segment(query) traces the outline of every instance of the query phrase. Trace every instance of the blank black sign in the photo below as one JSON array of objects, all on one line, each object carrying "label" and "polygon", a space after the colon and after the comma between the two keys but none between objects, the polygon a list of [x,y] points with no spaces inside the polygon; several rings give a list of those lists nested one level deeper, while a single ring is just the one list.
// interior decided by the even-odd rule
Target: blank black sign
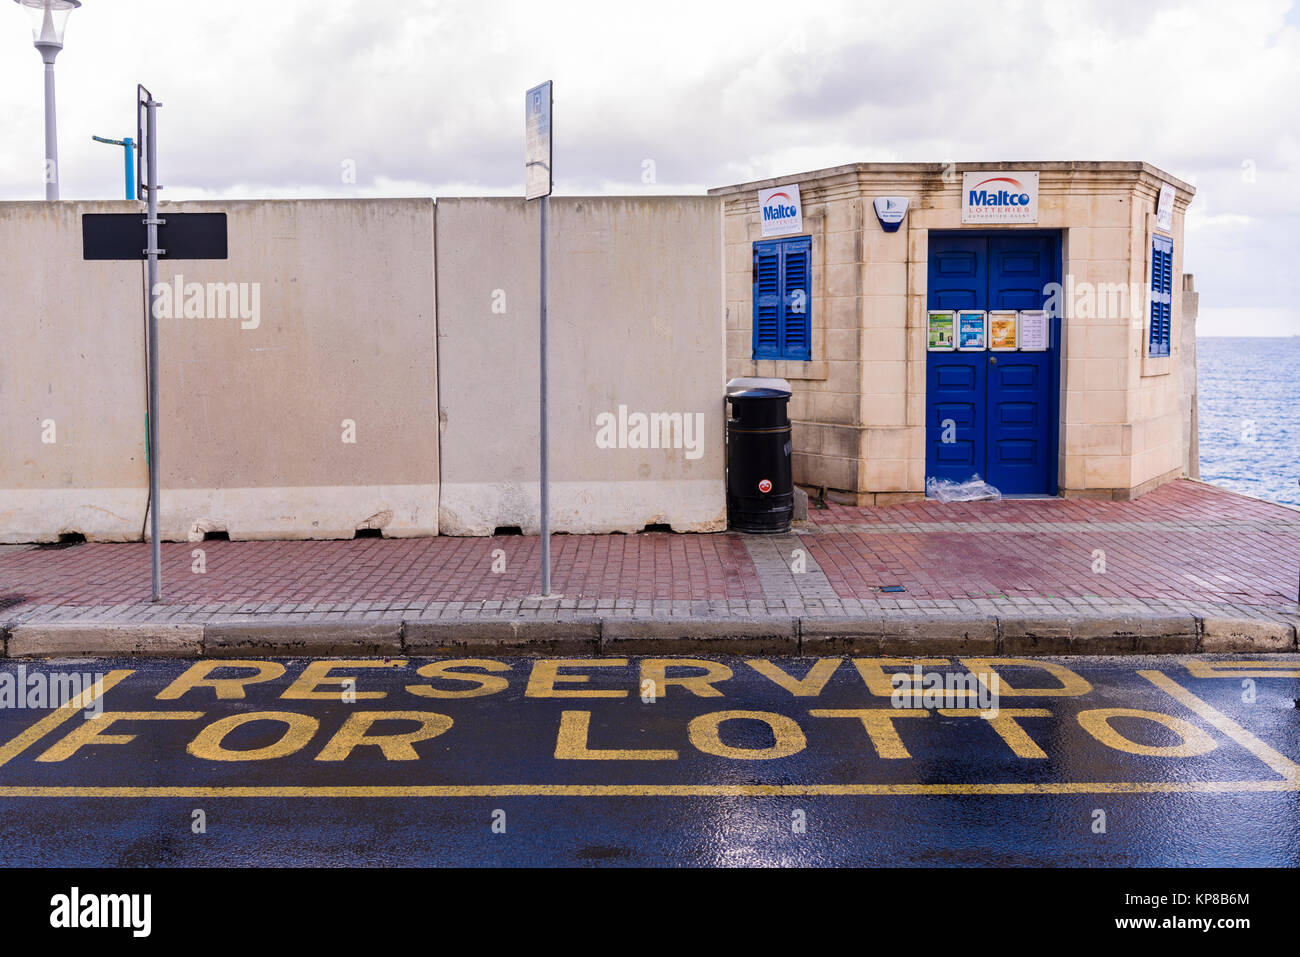
[{"label": "blank black sign", "polygon": [[[168,213],[159,216],[167,221],[159,227],[159,247],[165,251],[159,258],[167,260],[223,260],[228,259],[227,218],[225,213]],[[120,214],[83,214],[83,259],[88,260],[144,260],[147,239],[143,213]]]}]

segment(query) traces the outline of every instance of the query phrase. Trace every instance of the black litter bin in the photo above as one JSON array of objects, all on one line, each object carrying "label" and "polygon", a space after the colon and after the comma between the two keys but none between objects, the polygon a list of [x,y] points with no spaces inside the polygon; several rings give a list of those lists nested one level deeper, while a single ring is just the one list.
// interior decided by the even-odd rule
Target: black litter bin
[{"label": "black litter bin", "polygon": [[791,428],[788,416],[788,404],[791,394],[789,383],[781,379],[741,378],[728,382],[726,400],[730,407],[727,423],[727,506],[729,527],[737,531],[760,534],[780,534],[790,531],[794,509]]}]

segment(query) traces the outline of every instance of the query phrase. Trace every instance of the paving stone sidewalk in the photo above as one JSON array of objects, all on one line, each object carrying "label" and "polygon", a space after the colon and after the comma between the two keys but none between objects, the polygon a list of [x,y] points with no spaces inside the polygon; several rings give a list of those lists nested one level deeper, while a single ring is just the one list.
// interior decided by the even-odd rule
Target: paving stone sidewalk
[{"label": "paving stone sidewalk", "polygon": [[163,544],[165,603],[149,601],[149,558],[146,544],[0,546],[0,625],[6,655],[133,653],[429,653],[489,647],[542,652],[690,653],[704,647],[767,653],[833,652],[884,653],[959,648],[972,653],[1091,653],[1295,650],[1300,561],[1300,511],[1182,480],[1127,503],[1050,499],[961,504],[922,502],[891,507],[810,509],[810,519],[783,536],[645,534],[554,537],[552,550],[556,599],[536,596],[539,542],[526,537],[290,542],[211,541]]}]

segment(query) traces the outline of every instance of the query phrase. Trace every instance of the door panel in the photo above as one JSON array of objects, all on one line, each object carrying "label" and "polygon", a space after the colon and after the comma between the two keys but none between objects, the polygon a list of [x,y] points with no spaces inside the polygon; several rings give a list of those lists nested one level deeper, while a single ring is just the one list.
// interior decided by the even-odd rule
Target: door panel
[{"label": "door panel", "polygon": [[[926,475],[957,481],[969,478],[973,471],[984,472],[986,423],[986,371],[983,353],[927,353],[927,430]],[[981,304],[987,293],[987,240],[979,236],[944,236],[941,242],[931,241],[928,271],[928,309],[984,308]]]},{"label": "door panel", "polygon": [[931,245],[928,272],[928,309],[984,308],[979,304],[987,294],[988,274],[987,242],[981,237],[951,236]]},{"label": "door panel", "polygon": [[[1006,494],[1042,494],[1057,491],[1049,485],[1056,454],[1053,423],[1056,351],[1055,336],[1047,353],[989,353],[988,400],[987,479]],[[989,235],[989,309],[1042,309],[1047,302],[1046,287],[1057,279],[1059,258],[1055,233],[1013,232]]]},{"label": "door panel", "polygon": [[[977,473],[1008,495],[1054,493],[1056,489],[1058,354],[1061,321],[1053,319],[1050,351],[1042,353],[927,353],[927,476],[962,481]],[[927,308],[1042,309],[1047,301],[1046,286],[1060,279],[1060,246],[1058,233],[1024,230],[984,233],[934,234],[930,237]]]},{"label": "door panel", "polygon": [[1047,491],[1048,439],[1050,432],[1048,413],[1051,404],[1045,382],[1050,380],[1050,352],[1040,353],[989,353],[987,468],[988,481],[1005,494],[1040,494]]},{"label": "door panel", "polygon": [[975,471],[983,474],[985,457],[986,413],[986,367],[983,353],[952,353],[948,354],[930,354],[927,372],[927,442],[926,475],[958,481],[966,479]]}]

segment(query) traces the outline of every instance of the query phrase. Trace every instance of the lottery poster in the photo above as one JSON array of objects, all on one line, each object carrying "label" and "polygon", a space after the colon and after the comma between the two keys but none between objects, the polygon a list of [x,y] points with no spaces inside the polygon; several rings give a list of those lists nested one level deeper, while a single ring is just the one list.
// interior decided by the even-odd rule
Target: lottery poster
[{"label": "lottery poster", "polygon": [[1018,347],[1018,319],[1017,312],[1012,310],[1001,310],[989,312],[989,327],[990,349],[996,351],[1015,351]]},{"label": "lottery poster", "polygon": [[928,312],[929,319],[928,346],[929,351],[952,351],[955,346],[955,315],[952,311],[944,310]]},{"label": "lottery poster", "polygon": [[962,310],[958,312],[958,351],[982,351],[988,348],[988,327],[986,313],[982,311]]}]

